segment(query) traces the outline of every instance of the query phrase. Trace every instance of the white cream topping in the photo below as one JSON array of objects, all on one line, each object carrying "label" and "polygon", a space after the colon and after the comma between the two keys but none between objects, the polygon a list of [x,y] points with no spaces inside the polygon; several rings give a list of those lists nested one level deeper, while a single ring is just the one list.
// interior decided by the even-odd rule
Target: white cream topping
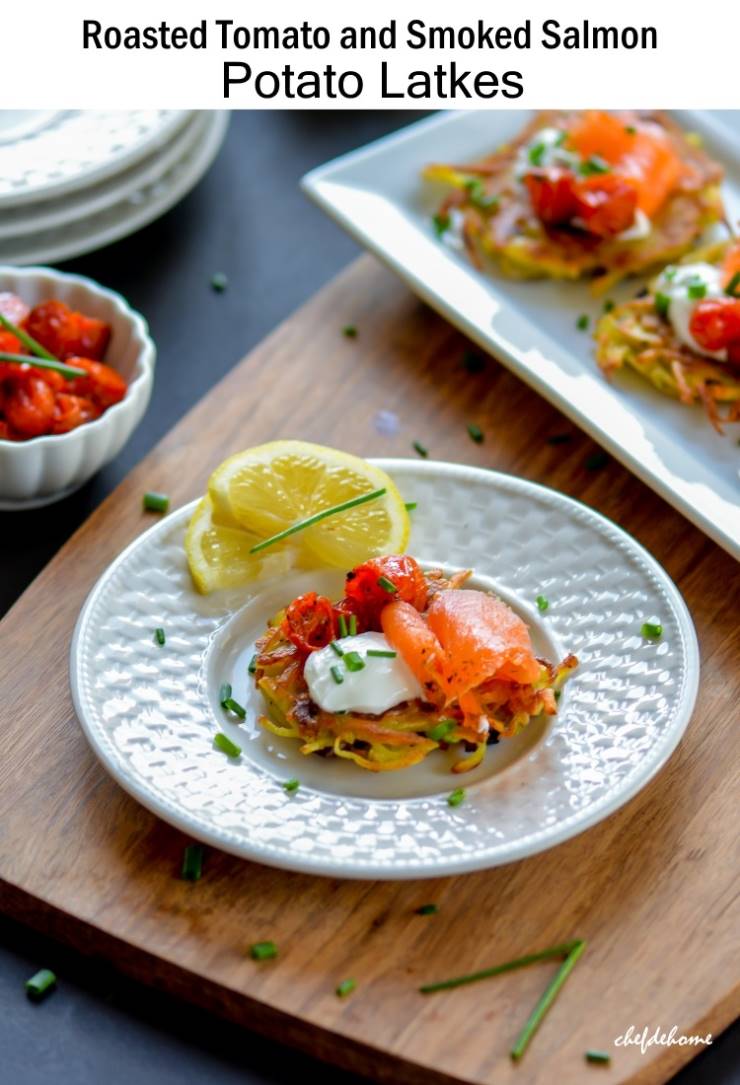
[{"label": "white cream topping", "polygon": [[[721,269],[706,263],[693,263],[666,268],[657,281],[655,293],[662,295],[668,300],[667,317],[680,341],[697,353],[721,361],[727,361],[727,350],[708,351],[697,343],[690,331],[690,323],[696,307],[706,298],[724,297]],[[689,292],[690,287],[704,287],[701,297],[692,297]]]},{"label": "white cream topping", "polygon": [[[396,653],[393,657],[367,655],[368,650],[390,652],[395,651],[382,633],[369,632],[342,638],[335,642],[344,653],[356,652],[365,665],[359,670],[349,670],[345,658],[339,656],[331,646],[313,652],[306,661],[304,674],[312,700],[323,710],[329,712],[352,711],[375,715],[379,715],[405,701],[423,697],[422,687],[400,655]],[[332,668],[342,677],[341,684],[336,681]]]}]

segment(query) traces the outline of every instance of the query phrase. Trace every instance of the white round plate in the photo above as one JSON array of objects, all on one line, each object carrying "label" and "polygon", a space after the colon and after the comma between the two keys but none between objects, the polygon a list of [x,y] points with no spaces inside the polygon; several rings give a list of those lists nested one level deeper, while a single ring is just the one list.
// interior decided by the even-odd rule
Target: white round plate
[{"label": "white round plate", "polygon": [[0,111],[0,210],[67,193],[97,182],[129,166],[168,141],[189,117],[188,111],[158,110],[71,110],[67,111],[31,111],[24,117],[22,111]]},{"label": "white round plate", "polygon": [[229,115],[227,111],[208,111],[205,126],[199,137],[164,174],[132,192],[122,201],[101,211],[58,228],[0,241],[0,262],[18,265],[56,262],[73,258],[101,248],[133,233],[162,215],[186,195],[202,177],[214,159],[224,139],[228,125]]},{"label": "white round plate", "polygon": [[5,244],[10,238],[17,239],[14,244],[28,244],[28,235],[54,230],[99,213],[132,197],[140,190],[154,183],[182,158],[204,135],[209,125],[209,114],[205,111],[195,111],[166,145],[130,167],[98,183],[49,200],[40,201],[2,211],[0,219],[0,243]]},{"label": "white round plate", "polygon": [[[341,573],[287,573],[251,588],[200,596],[192,588],[183,551],[184,532],[193,504],[168,516],[127,548],[93,588],[80,616],[71,648],[71,685],[78,716],[94,750],[117,781],[146,807],[193,837],[240,856],[279,867],[335,877],[398,879],[434,877],[481,869],[522,858],[562,842],[597,823],[637,793],[668,759],[688,723],[697,691],[699,664],[694,627],[677,589],[656,562],[628,535],[593,511],[556,492],[513,477],[459,465],[381,459],[407,500],[418,502],[408,551],[427,563],[473,569],[530,623],[536,646],[554,658],[574,651],[581,665],[564,690],[557,717],[535,721],[518,737],[488,748],[484,764],[466,776],[452,776],[446,755],[438,751],[412,769],[374,775],[344,761],[300,755],[297,743],[267,734],[255,721],[263,708],[246,671],[254,643],[271,615],[300,591],[339,589]],[[244,724],[231,723],[219,706],[219,687],[227,681],[249,714]],[[211,745],[221,729],[243,748],[239,759],[229,759]],[[663,624],[662,640],[648,642],[640,634],[646,620]],[[449,807],[446,796],[459,785],[467,790],[462,806]],[[295,775],[302,785],[289,796],[281,784]],[[533,603],[539,593],[551,601],[545,615]],[[166,645],[155,644],[156,627],[165,629]]]}]

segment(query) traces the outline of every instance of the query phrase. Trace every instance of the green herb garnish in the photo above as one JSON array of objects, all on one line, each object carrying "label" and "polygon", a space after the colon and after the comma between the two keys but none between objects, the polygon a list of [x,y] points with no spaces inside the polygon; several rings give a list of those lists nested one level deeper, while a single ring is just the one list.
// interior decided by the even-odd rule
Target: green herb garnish
[{"label": "green herb garnish", "polygon": [[25,989],[29,998],[33,1000],[39,1000],[47,995],[56,986],[57,980],[56,976],[50,969],[41,969],[25,982]]},{"label": "green herb garnish", "polygon": [[356,987],[356,981],[353,979],[347,979],[338,984],[335,991],[336,995],[341,998],[345,997],[354,991]]},{"label": "green herb garnish", "polygon": [[636,127],[631,125],[627,125],[624,129],[626,133],[631,135],[635,135],[637,131]]},{"label": "green herb garnish", "polygon": [[483,443],[484,439],[484,434],[480,427],[473,423],[468,423],[467,430],[470,437],[475,443]]},{"label": "green herb garnish", "polygon": [[577,318],[576,325],[577,329],[582,331],[587,329],[589,325],[590,319],[587,314],[582,314]]},{"label": "green herb garnish", "polygon": [[216,272],[211,276],[210,285],[214,292],[222,293],[227,289],[228,283],[227,276],[222,272]]},{"label": "green herb garnish", "polygon": [[382,575],[377,580],[377,585],[389,594],[398,594],[398,587],[388,578]]},{"label": "green herb garnish", "polygon": [[348,338],[356,338],[358,334],[357,326],[352,325],[347,325],[343,327],[342,332],[343,335]]},{"label": "green herb garnish", "polygon": [[291,778],[283,783],[283,789],[288,793],[295,793],[299,789],[300,785],[300,781],[296,778]]},{"label": "green herb garnish", "polygon": [[329,643],[331,648],[337,656],[341,657],[344,655],[344,651],[337,641],[333,640]]},{"label": "green herb garnish", "polygon": [[421,906],[415,910],[416,914],[423,916],[435,914],[439,913],[439,908],[436,904],[430,903]]},{"label": "green herb garnish", "polygon": [[434,741],[442,741],[456,728],[457,724],[454,719],[442,719],[427,732],[428,737]]},{"label": "green herb garnish", "polygon": [[[63,364],[49,351],[23,329],[17,326],[7,318],[4,314],[0,313],[0,325],[13,334],[34,356],[59,365]],[[76,375],[88,375],[85,370],[77,370]],[[27,364],[29,359],[25,359]]]},{"label": "green herb garnish", "polygon": [[344,680],[343,675],[336,664],[330,668],[330,672],[335,683],[338,684],[342,684]]},{"label": "green herb garnish", "polygon": [[359,671],[365,668],[365,662],[357,651],[351,651],[344,654],[344,662],[348,671],[353,672]]},{"label": "green herb garnish", "polygon": [[456,807],[462,804],[465,798],[465,790],[462,788],[457,788],[450,793],[447,797],[447,804],[451,807]]},{"label": "green herb garnish", "polygon": [[156,643],[160,646],[164,646],[166,642],[166,635],[164,629],[160,627],[155,629],[154,635]]},{"label": "green herb garnish", "polygon": [[603,305],[603,309],[605,313],[609,313],[613,311],[615,307],[615,302],[611,299],[606,299]]},{"label": "green herb garnish", "polygon": [[611,172],[611,167],[604,159],[597,155],[593,155],[582,162],[579,168],[579,172],[584,176],[590,176],[598,174],[603,174]]},{"label": "green herb garnish", "polygon": [[368,657],[379,658],[397,658],[397,652],[392,650],[368,649],[366,653]]},{"label": "green herb garnish", "polygon": [[253,554],[261,551],[308,527],[313,525],[325,519],[379,498],[386,494],[386,488],[381,488],[348,500],[337,505],[314,514],[294,524],[290,527],[259,543],[250,548],[249,553]]},{"label": "green herb garnish", "polygon": [[543,595],[541,594],[536,597],[536,604],[538,608],[541,612],[547,611],[549,607],[549,600]]},{"label": "green herb garnish", "polygon": [[58,372],[67,379],[72,379],[89,376],[86,370],[55,361],[50,361],[45,359],[35,358],[30,355],[18,354],[2,351],[0,355],[0,361],[21,365],[31,365],[38,369]]},{"label": "green herb garnish", "polygon": [[250,950],[250,955],[254,960],[261,961],[275,958],[278,954],[277,948],[274,942],[270,941],[263,941],[251,945]]},{"label": "green herb garnish", "polygon": [[215,748],[224,753],[230,757],[239,757],[242,751],[241,748],[229,739],[228,736],[219,731],[214,737],[213,744]]},{"label": "green herb garnish", "polygon": [[536,167],[540,167],[547,147],[543,141],[539,141],[528,148],[528,159],[531,165]]},{"label": "green herb garnish", "polygon": [[606,1052],[594,1050],[587,1050],[584,1056],[587,1062],[597,1064],[608,1065],[611,1061],[611,1055]]},{"label": "green herb garnish", "polygon": [[438,238],[441,238],[450,226],[450,216],[447,214],[435,214],[432,220],[435,232]]},{"label": "green herb garnish", "polygon": [[641,626],[641,635],[646,639],[659,639],[662,637],[663,629],[662,624],[646,622]]},{"label": "green herb garnish", "polygon": [[340,635],[342,638],[346,638],[349,635],[347,625],[346,619],[344,613],[339,615],[338,623]]},{"label": "green herb garnish", "polygon": [[257,655],[253,654],[248,665],[248,672],[251,676],[256,673],[257,665]]},{"label": "green herb garnish", "polygon": [[479,179],[475,178],[470,178],[465,183],[465,187],[468,192],[471,203],[480,209],[489,210],[497,208],[499,203],[499,199],[496,195],[488,193],[483,182]]},{"label": "green herb garnish", "polygon": [[357,623],[357,616],[352,612],[349,617],[349,636],[356,636],[358,628]]},{"label": "green herb garnish", "polygon": [[733,275],[725,288],[724,293],[731,297],[736,297],[740,296],[740,269],[733,274]]},{"label": "green herb garnish", "polygon": [[417,502],[406,502],[405,507],[407,512],[414,511],[417,507]]},{"label": "green herb garnish", "polygon": [[230,696],[221,703],[223,708],[237,716],[241,720],[246,720],[246,709],[239,703]]},{"label": "green herb garnish", "polygon": [[707,287],[706,283],[700,280],[694,280],[688,284],[687,290],[688,296],[691,299],[697,300],[702,299],[706,296],[707,291]]},{"label": "green herb garnish", "polygon": [[151,492],[146,492],[143,498],[143,506],[144,510],[165,513],[168,511],[170,498],[166,495],[161,493]]},{"label": "green herb garnish", "polygon": [[671,300],[669,296],[661,292],[657,292],[655,295],[654,300],[656,312],[663,318],[667,318]]},{"label": "green herb garnish", "polygon": [[226,682],[221,685],[219,693],[219,702],[222,707],[224,706],[226,701],[230,700],[232,693],[232,687],[230,683]]},{"label": "green herb garnish", "polygon": [[428,458],[428,449],[419,442],[415,440],[412,444],[413,449],[417,452],[417,454],[423,458]]},{"label": "green herb garnish", "polygon": [[184,850],[181,871],[181,876],[183,880],[196,881],[201,879],[204,850],[202,845],[198,844],[193,844],[187,846]]}]

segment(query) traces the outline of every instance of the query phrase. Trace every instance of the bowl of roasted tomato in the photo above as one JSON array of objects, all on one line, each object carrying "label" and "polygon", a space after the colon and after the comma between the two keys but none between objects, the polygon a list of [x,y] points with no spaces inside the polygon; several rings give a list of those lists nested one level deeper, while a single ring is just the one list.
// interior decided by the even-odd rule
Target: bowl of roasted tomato
[{"label": "bowl of roasted tomato", "polygon": [[142,418],[151,396],[156,351],[144,319],[119,295],[87,279],[46,268],[0,268],[0,509],[22,509],[55,502],[78,488],[118,454]]}]

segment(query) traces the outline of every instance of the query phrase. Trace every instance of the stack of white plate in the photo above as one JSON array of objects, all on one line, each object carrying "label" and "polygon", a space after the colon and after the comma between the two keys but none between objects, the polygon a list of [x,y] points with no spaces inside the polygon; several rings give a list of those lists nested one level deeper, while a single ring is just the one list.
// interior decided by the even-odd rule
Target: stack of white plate
[{"label": "stack of white plate", "polygon": [[31,264],[56,262],[96,250],[137,230],[167,211],[195,185],[214,159],[226,133],[229,113],[221,111],[140,110],[136,111],[0,111],[0,264]]}]

